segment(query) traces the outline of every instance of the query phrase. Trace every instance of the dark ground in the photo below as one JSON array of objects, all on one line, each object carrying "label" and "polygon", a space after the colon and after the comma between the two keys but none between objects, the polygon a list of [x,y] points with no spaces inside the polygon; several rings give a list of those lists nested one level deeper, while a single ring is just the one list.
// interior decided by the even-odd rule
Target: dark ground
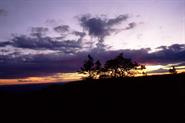
[{"label": "dark ground", "polygon": [[103,119],[109,120],[111,119],[116,120],[120,119],[124,120],[141,119],[161,119],[170,120],[185,119],[185,75],[181,74],[177,75],[165,75],[161,76],[141,77],[133,78],[100,80],[82,81],[65,84],[42,85],[8,86],[0,86],[0,120],[4,119],[13,120],[22,120],[20,119],[34,120],[38,119],[43,120],[61,120],[68,119],[66,120],[86,119],[90,120]]}]

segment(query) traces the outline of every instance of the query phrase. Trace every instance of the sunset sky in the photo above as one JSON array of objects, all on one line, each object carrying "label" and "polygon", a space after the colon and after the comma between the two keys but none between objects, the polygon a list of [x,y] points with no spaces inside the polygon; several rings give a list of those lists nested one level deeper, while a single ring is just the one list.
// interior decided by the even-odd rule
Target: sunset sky
[{"label": "sunset sky", "polygon": [[175,65],[180,73],[185,70],[185,0],[0,0],[0,85],[8,83],[33,82],[51,82],[75,80],[80,78],[78,74],[74,73],[80,68],[89,53],[90,54],[103,62],[108,59],[115,57],[119,53],[123,52],[125,56],[131,58],[139,63],[146,64],[148,73],[163,73],[167,72],[171,65]]}]

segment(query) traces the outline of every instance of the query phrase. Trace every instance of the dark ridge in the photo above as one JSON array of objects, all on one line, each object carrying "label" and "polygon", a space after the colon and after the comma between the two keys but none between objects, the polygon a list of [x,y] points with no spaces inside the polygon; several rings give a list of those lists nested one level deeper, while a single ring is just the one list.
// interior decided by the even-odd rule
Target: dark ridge
[{"label": "dark ridge", "polygon": [[33,120],[39,119],[44,121],[47,120],[85,120],[83,119],[92,120],[96,120],[100,119],[107,120],[138,120],[142,119],[147,120],[157,120],[161,119],[166,120],[180,120],[185,119],[185,78],[185,74],[178,74],[176,75],[167,75],[155,76],[139,77],[116,79],[91,80],[87,80],[69,83],[64,85],[58,84],[51,84],[46,87],[41,89],[31,90],[23,92],[16,92],[4,90],[0,88],[1,108],[1,119],[9,119],[20,120],[24,119]]}]

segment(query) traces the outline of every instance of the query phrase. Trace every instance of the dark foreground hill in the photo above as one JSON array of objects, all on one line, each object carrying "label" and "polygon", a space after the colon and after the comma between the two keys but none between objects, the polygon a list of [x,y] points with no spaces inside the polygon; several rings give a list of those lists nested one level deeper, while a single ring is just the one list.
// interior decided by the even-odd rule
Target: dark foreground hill
[{"label": "dark foreground hill", "polygon": [[[38,119],[43,120],[62,120],[66,119],[68,120],[85,119],[94,120],[99,119],[114,120],[123,119],[121,120],[130,119],[163,119],[170,120],[185,119],[185,75],[180,74],[178,75],[166,75],[160,76],[142,77],[130,78],[118,79],[96,80],[82,81],[70,83],[62,85],[55,84],[53,85],[48,85],[43,88],[38,89],[34,89],[34,86],[32,84],[32,88],[27,91],[16,91],[20,88],[18,86],[14,91],[10,89],[4,89],[4,87],[0,87],[0,112],[1,110],[0,120],[2,119],[19,120],[23,119],[32,120]],[[5,88],[11,88],[10,86]]]}]

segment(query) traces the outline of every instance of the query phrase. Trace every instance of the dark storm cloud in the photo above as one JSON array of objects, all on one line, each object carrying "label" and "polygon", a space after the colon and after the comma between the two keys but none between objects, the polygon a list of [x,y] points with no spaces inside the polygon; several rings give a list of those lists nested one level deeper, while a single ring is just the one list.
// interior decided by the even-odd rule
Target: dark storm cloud
[{"label": "dark storm cloud", "polygon": [[129,23],[127,28],[125,29],[120,28],[120,29],[115,28],[116,25],[120,24],[124,21],[125,21],[130,17],[127,15],[121,15],[114,18],[110,18],[99,16],[93,17],[90,15],[84,15],[79,18],[80,24],[83,28],[83,29],[87,31],[90,36],[98,38],[97,48],[102,48],[102,49],[106,47],[106,45],[104,43],[104,39],[105,37],[110,35],[114,33],[117,33],[124,30],[131,29],[135,27],[136,23]]},{"label": "dark storm cloud", "polygon": [[173,51],[183,51],[185,48],[185,44],[174,44],[168,47],[168,48]]},{"label": "dark storm cloud", "polygon": [[181,63],[185,63],[185,44],[175,44],[170,46],[166,46],[166,49],[159,49],[161,50],[155,52],[149,53],[150,49],[150,48],[141,49],[133,50],[127,49],[123,50],[111,51],[95,52],[97,51],[79,52],[72,55],[56,53],[51,54],[21,55],[20,55],[16,57],[11,57],[10,55],[6,56],[0,55],[0,63],[1,61],[0,67],[1,71],[0,72],[0,78],[19,78],[31,76],[44,76],[54,74],[60,72],[74,72],[80,69],[80,68],[83,64],[83,62],[87,57],[88,54],[91,54],[95,59],[99,59],[100,61],[104,62],[109,59],[113,58],[119,54],[119,53],[123,53],[125,57],[131,58],[139,63],[146,64],[162,64],[167,65],[165,64]]},{"label": "dark storm cloud", "polygon": [[144,58],[145,60],[152,61],[160,63],[165,63],[163,64],[170,63],[181,62],[185,61],[185,44],[174,44],[170,46],[161,46],[162,50],[161,48],[159,51],[152,53],[149,54],[145,57]]},{"label": "dark storm cloud", "polygon": [[170,46],[162,46],[155,48],[157,49],[166,50],[169,51],[167,50],[175,51],[179,51],[180,49],[180,51],[185,49],[185,44],[174,44]]},{"label": "dark storm cloud", "polygon": [[8,45],[9,45],[13,44],[9,41],[4,41],[6,42],[0,42],[0,47],[4,47]]},{"label": "dark storm cloud", "polygon": [[105,20],[103,20],[100,18],[91,18],[87,16],[84,16],[80,18],[81,24],[81,25],[84,29],[88,31],[89,35],[100,37],[102,36],[109,35],[108,30],[106,28],[106,24]]},{"label": "dark storm cloud", "polygon": [[[35,27],[31,28],[31,35],[21,35],[15,36],[9,41],[0,42],[0,78],[20,78],[34,76],[44,76],[54,74],[60,72],[74,72],[80,69],[83,64],[83,62],[87,57],[88,54],[90,54],[97,59],[101,60],[103,62],[114,57],[123,52],[125,56],[131,58],[135,61],[141,63],[158,64],[181,63],[185,63],[185,44],[176,44],[169,46],[163,46],[156,48],[159,49],[155,52],[150,53],[150,48],[146,48],[134,50],[129,49],[113,51],[99,50],[107,47],[104,43],[105,37],[110,35],[121,31],[133,29],[137,24],[134,22],[127,22],[128,18],[128,15],[121,15],[114,18],[109,18],[101,16],[92,17],[91,15],[84,15],[79,18],[80,24],[84,30],[80,31],[71,29],[68,25],[63,25],[55,26],[52,30],[61,35],[57,37],[52,37],[47,35],[49,32],[49,28],[45,27]],[[98,39],[98,41],[95,48],[88,51],[83,51],[84,46],[85,42],[82,41],[87,34]],[[22,52],[27,52],[28,48],[30,50],[38,51],[38,53],[34,54],[31,53],[28,55],[23,54]],[[48,50],[55,51],[51,53],[41,54],[40,50],[44,51]],[[18,48],[23,50],[19,51],[9,52],[9,50],[14,51],[11,48]],[[125,21],[125,27],[118,27],[118,25]],[[68,36],[75,37],[75,40],[67,39]],[[92,41],[86,41],[86,43],[92,44]],[[8,46],[12,46],[9,48],[5,48]]]},{"label": "dark storm cloud", "polygon": [[35,76],[45,76],[50,75],[61,72],[69,72],[74,71],[79,69],[79,64],[83,63],[82,59],[79,58],[79,56],[71,56],[55,54],[39,54],[37,55],[28,55],[20,56],[12,58],[13,57],[5,57],[7,58],[2,61],[0,59],[1,64],[0,65],[1,72],[0,70],[0,77],[1,79],[20,78]]},{"label": "dark storm cloud", "polygon": [[[68,54],[71,53],[73,54],[77,52],[81,49],[83,48],[82,43],[83,39],[86,34],[85,32],[78,31],[70,29],[71,28],[67,25],[61,25],[53,28],[54,30],[60,34],[62,35],[55,37],[48,36],[49,28],[45,27],[33,27],[29,30],[31,31],[30,35],[13,35],[13,38],[9,41],[0,42],[0,48],[8,46],[11,46],[15,48],[19,48],[35,50],[51,50],[66,53]],[[71,36],[75,36],[75,39],[66,39]]]},{"label": "dark storm cloud", "polygon": [[82,47],[81,45],[81,41],[82,39],[80,38],[76,40],[67,40],[59,41],[53,38],[49,37],[40,37],[42,36],[33,37],[22,35],[20,36],[16,36],[11,40],[13,41],[1,42],[0,43],[0,47],[11,46],[18,48],[23,48],[35,50],[58,50],[65,53],[74,53]]},{"label": "dark storm cloud", "polygon": [[128,19],[128,15],[121,15],[117,17],[109,19],[108,18],[104,18],[100,16],[101,17],[91,17],[91,15],[85,15],[81,17],[80,17],[79,21],[80,21],[81,26],[86,30],[88,31],[89,35],[101,38],[102,37],[104,37],[110,35],[115,29],[112,27],[114,26],[121,23],[122,22],[127,20]]},{"label": "dark storm cloud", "polygon": [[[61,52],[68,53],[74,53],[83,48],[84,43],[81,42],[83,42],[83,38],[87,35],[85,31],[83,32],[75,30],[73,30],[67,25],[60,25],[53,28],[54,31],[59,33],[61,35],[57,37],[51,37],[46,35],[49,33],[49,28],[45,27],[32,27],[30,36],[24,35],[15,35],[11,41],[2,42],[0,43],[0,47],[11,46],[15,47],[16,48],[23,48],[35,50],[60,50]],[[108,48],[104,43],[104,38],[120,29],[116,29],[114,26],[119,24],[124,21],[125,21],[129,18],[128,15],[121,15],[114,18],[110,18],[99,16],[101,17],[91,17],[91,15],[85,15],[81,17],[80,16],[80,21],[81,25],[88,33],[91,36],[98,38],[98,42],[96,42],[96,50]],[[132,28],[134,27],[134,21],[133,23],[129,23],[127,27]],[[78,36],[74,39],[67,39],[67,37],[71,37],[69,36]],[[98,50],[101,51],[103,50]]]},{"label": "dark storm cloud", "polygon": [[39,64],[41,63],[35,64],[19,63],[11,64],[7,63],[3,63],[3,66],[1,63],[0,67],[2,71],[0,73],[0,78],[3,79],[4,79],[21,78],[37,76],[42,76],[51,75],[52,73],[59,72],[56,70],[56,66],[54,69],[53,65],[49,64],[48,65],[46,64]]},{"label": "dark storm cloud", "polygon": [[[142,63],[155,64],[163,64],[180,63],[184,63],[185,61],[185,44],[174,44],[170,46],[163,46],[161,47],[166,47],[155,52],[149,52],[152,50],[149,48],[145,48],[133,50],[129,49],[122,50],[112,51],[103,52],[98,54],[100,59],[101,57],[103,61],[104,60],[105,60],[115,56],[118,54],[123,52],[124,56],[127,57],[131,58],[135,61]],[[96,54],[95,52],[94,54]]]}]

